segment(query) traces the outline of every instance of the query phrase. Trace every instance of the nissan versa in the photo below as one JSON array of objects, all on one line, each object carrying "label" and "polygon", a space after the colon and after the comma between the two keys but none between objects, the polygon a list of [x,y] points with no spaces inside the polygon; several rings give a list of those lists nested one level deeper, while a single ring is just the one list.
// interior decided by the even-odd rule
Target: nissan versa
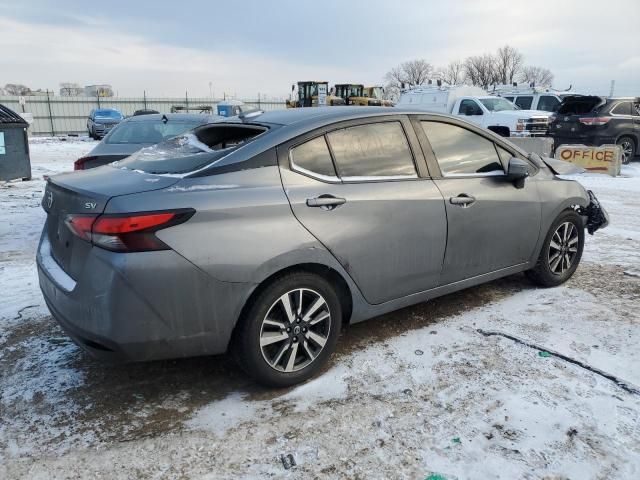
[{"label": "nissan versa", "polygon": [[557,177],[573,168],[570,164],[526,154],[503,138],[451,116],[380,107],[328,107],[250,113],[198,128],[106,166],[82,172],[66,173],[49,178],[42,204],[48,215],[37,254],[40,285],[51,313],[78,344],[95,355],[135,361],[231,352],[247,372],[266,385],[284,386],[307,380],[323,366],[335,347],[342,326],[524,270],[537,285],[556,286],[574,274],[582,254],[586,228],[591,233],[608,224],[608,217],[593,195],[576,182]]}]

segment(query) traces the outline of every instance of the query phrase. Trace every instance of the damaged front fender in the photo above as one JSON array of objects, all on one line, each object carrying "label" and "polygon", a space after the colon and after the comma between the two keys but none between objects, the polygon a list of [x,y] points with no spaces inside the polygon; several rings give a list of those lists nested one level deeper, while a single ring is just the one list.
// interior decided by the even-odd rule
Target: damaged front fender
[{"label": "damaged front fender", "polygon": [[586,218],[585,227],[590,235],[596,231],[609,225],[609,216],[596,197],[594,193],[590,190],[587,191],[589,198],[589,203],[586,207],[582,207],[579,209],[579,213]]}]

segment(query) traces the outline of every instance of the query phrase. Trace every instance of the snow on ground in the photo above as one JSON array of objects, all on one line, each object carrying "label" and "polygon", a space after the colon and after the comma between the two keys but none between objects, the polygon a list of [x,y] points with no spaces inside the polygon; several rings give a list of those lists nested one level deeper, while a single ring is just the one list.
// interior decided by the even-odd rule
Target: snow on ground
[{"label": "snow on ground", "polygon": [[[426,478],[435,471],[447,478],[640,479],[640,395],[628,392],[603,376],[504,337],[482,335],[478,329],[507,334],[575,359],[640,389],[640,327],[640,165],[624,166],[621,178],[592,175],[576,177],[588,188],[593,189],[611,215],[612,226],[587,239],[582,265],[566,285],[552,289],[535,289],[520,274],[355,325],[344,333],[332,364],[317,378],[297,388],[273,391],[254,386],[225,356],[127,365],[106,365],[84,355],[51,320],[39,292],[33,259],[44,216],[39,204],[44,186],[41,176],[72,169],[73,161],[91,149],[95,142],[80,140],[32,139],[33,182],[0,183],[0,478],[262,478]],[[285,470],[280,456],[291,454],[297,465]]]}]

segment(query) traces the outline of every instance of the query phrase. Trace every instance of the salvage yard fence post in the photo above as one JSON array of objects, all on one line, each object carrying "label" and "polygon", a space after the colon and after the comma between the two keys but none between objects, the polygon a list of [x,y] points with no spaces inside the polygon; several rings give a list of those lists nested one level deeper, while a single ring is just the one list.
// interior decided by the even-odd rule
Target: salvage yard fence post
[{"label": "salvage yard fence post", "polygon": [[54,127],[52,111],[51,106],[51,102],[49,93],[48,89],[46,90],[47,104],[48,109],[50,124],[50,130],[51,136],[55,136],[55,131]]},{"label": "salvage yard fence post", "polygon": [[[86,120],[91,110],[96,108],[96,104],[101,108],[116,108],[126,116],[130,116],[138,109],[152,109],[164,113],[170,112],[172,106],[193,105],[211,106],[215,114],[217,110],[217,104],[224,100],[220,98],[202,97],[188,97],[188,91],[183,98],[171,97],[148,97],[145,90],[142,96],[136,97],[64,96],[56,96],[51,90],[38,95],[24,96],[24,110],[18,96],[0,96],[0,104],[16,111],[29,113],[33,114],[33,122],[30,126],[29,134],[35,136],[78,135],[86,135]],[[265,111],[284,109],[286,105],[284,99],[265,100],[264,95],[259,94],[257,99],[246,99],[238,98],[252,108],[258,108]]]}]

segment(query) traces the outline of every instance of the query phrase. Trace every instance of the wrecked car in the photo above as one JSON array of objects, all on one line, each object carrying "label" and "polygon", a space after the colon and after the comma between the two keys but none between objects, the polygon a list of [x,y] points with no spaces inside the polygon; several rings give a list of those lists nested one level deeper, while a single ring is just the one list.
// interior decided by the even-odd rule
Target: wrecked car
[{"label": "wrecked car", "polygon": [[286,386],[307,380],[323,367],[334,349],[342,327],[445,294],[523,271],[538,285],[549,287],[561,284],[574,274],[580,261],[587,227],[591,234],[609,222],[597,199],[577,182],[558,177],[569,164],[526,154],[506,139],[456,117],[404,109],[345,107],[252,112],[200,127],[107,166],[49,177],[42,203],[47,216],[37,254],[40,287],[52,315],[77,344],[98,357],[135,361],[230,353],[247,372],[265,385]]}]

